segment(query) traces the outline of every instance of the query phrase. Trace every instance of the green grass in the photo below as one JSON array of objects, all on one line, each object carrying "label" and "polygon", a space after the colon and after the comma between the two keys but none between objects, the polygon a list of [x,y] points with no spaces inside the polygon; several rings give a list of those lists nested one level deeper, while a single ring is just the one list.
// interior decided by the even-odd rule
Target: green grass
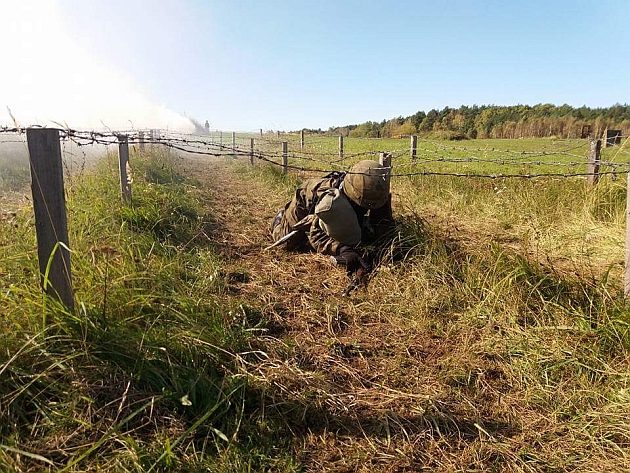
[{"label": "green grass", "polygon": [[19,191],[24,189],[30,183],[30,173],[27,160],[9,159],[4,155],[0,160],[0,192],[7,191]]},{"label": "green grass", "polygon": [[[611,269],[618,281],[624,256],[626,175],[621,172],[626,169],[630,151],[627,140],[623,145],[602,149],[602,172],[620,171],[620,174],[603,174],[597,187],[587,186],[585,177],[542,177],[534,179],[504,178],[489,179],[442,176],[415,176],[394,178],[393,189],[404,212],[435,215],[448,219],[451,225],[478,236],[494,237],[520,245],[521,251],[549,256],[565,267],[583,268],[582,275],[594,272],[599,275]],[[348,169],[354,162],[371,156],[351,156],[355,153],[386,151],[394,153],[393,173],[435,172],[490,175],[514,174],[579,173],[587,172],[586,164],[589,145],[587,140],[545,139],[497,139],[450,141],[418,139],[417,162],[412,162],[408,152],[410,139],[373,139],[345,138],[346,160],[340,161],[336,156],[338,145],[337,137],[306,135],[304,159],[299,158],[299,135],[282,135],[280,140],[289,140],[289,164],[308,169]],[[266,153],[277,153],[281,146],[275,141],[259,144]],[[328,153],[323,155],[307,153]]]},{"label": "green grass", "polygon": [[253,393],[241,371],[241,352],[247,349],[251,331],[260,323],[248,306],[223,302],[224,279],[220,260],[203,234],[210,220],[188,182],[177,172],[168,156],[155,156],[151,159],[134,159],[133,207],[120,205],[115,163],[111,157],[101,163],[96,171],[76,180],[68,193],[70,240],[77,310],[72,314],[39,294],[33,223],[29,209],[24,209],[10,225],[0,225],[0,378],[0,470],[129,471],[225,471],[294,470],[291,456],[259,426],[247,417]]},{"label": "green grass", "polygon": [[[362,388],[375,380],[401,395],[400,407],[390,402],[391,422],[402,427],[387,434],[391,449],[379,445],[380,430],[362,426],[369,448],[358,439],[327,442],[350,457],[360,457],[365,468],[380,471],[379,453],[394,450],[387,465],[417,465],[437,471],[627,471],[630,466],[630,431],[625,413],[629,411],[630,310],[622,295],[626,193],[626,180],[605,178],[593,189],[581,179],[495,180],[421,176],[394,180],[393,186],[398,235],[393,251],[404,257],[402,261],[385,261],[377,270],[367,295],[356,299],[357,312],[346,306],[342,310],[361,320],[352,331],[357,334],[357,346],[373,337],[369,347],[384,345],[385,355],[376,362],[374,353],[364,356],[371,369],[357,384]],[[292,179],[281,176],[274,167],[263,167],[242,172],[290,198]],[[502,140],[505,148],[541,149],[550,144],[550,140]],[[420,419],[406,415],[404,391],[428,397],[426,401],[413,400],[414,409],[424,412]],[[417,345],[434,356],[415,356],[408,351]],[[385,332],[369,333],[369,325],[386,326]],[[340,341],[332,336],[322,342],[333,346]],[[317,402],[304,393],[304,406]],[[379,372],[380,363],[389,368]]]},{"label": "green grass", "polygon": [[[586,172],[586,158],[589,148],[588,140],[568,139],[484,139],[453,141],[436,140],[428,138],[418,138],[417,159],[413,164],[410,157],[410,138],[392,139],[373,139],[344,137],[344,152],[347,158],[340,162],[338,158],[338,137],[306,135],[303,155],[300,149],[298,134],[282,134],[280,138],[265,135],[264,140],[252,135],[257,141],[257,147],[265,152],[279,155],[281,151],[281,141],[287,141],[291,164],[308,168],[321,168],[328,165],[327,169],[345,168],[360,159],[368,159],[369,156],[352,156],[358,153],[370,153],[377,158],[378,152],[388,152],[394,155],[394,173],[432,171],[483,174],[517,174],[572,173]],[[623,170],[623,164],[630,155],[630,150],[625,147],[603,148],[601,158],[604,163],[618,163],[617,168],[609,165],[602,166],[602,171]],[[248,136],[242,135],[238,140],[241,146],[248,148]]]},{"label": "green grass", "polygon": [[[581,179],[496,180],[427,176],[394,179],[393,188],[398,233],[390,257],[378,267],[367,292],[344,301],[312,284],[313,297],[290,285],[267,297],[266,311],[282,311],[283,296],[301,301],[291,311],[291,324],[305,318],[314,338],[306,345],[303,336],[283,340],[276,352],[269,350],[270,366],[277,364],[272,386],[257,370],[251,371],[250,351],[268,348],[254,335],[267,324],[257,301],[230,296],[223,262],[206,236],[214,222],[203,206],[204,193],[181,173],[167,154],[144,160],[134,157],[133,207],[121,206],[113,156],[105,160],[96,171],[73,181],[68,200],[77,313],[71,314],[40,296],[32,217],[28,208],[0,228],[0,470],[137,471],[228,471],[407,470],[423,468],[436,471],[627,471],[630,467],[630,436],[626,413],[630,410],[630,311],[621,294],[626,180],[605,178],[593,189]],[[575,159],[552,152],[580,145],[572,153],[586,153],[586,143],[542,139],[419,143],[451,157],[500,154],[493,149],[533,152],[543,150],[555,159]],[[236,174],[244,181],[259,184],[279,201],[290,198],[299,180],[295,175],[283,176],[277,167],[242,165]],[[346,140],[346,152],[404,149],[408,140]],[[309,147],[327,152],[336,150],[336,138],[318,138]],[[335,308],[347,327],[340,335],[331,317],[327,325],[320,320]],[[336,412],[331,401],[348,393],[355,401]],[[622,160],[625,152],[612,147],[603,158]],[[484,172],[500,172],[500,163],[483,163]],[[441,163],[439,169],[473,164]],[[291,368],[284,380],[282,366]]]}]

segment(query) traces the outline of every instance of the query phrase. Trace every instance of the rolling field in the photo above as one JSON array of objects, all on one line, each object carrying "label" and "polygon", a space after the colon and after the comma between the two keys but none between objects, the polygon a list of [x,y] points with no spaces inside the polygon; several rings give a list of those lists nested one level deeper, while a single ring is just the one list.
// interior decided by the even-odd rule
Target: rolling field
[{"label": "rolling field", "polygon": [[[340,296],[348,279],[322,255],[267,251],[269,218],[290,198],[299,180],[314,174],[306,169],[285,176],[270,163],[187,155],[177,157],[154,151],[134,156],[134,206],[120,206],[113,155],[68,183],[69,224],[78,311],[73,315],[40,297],[31,208],[25,207],[0,223],[0,471],[263,471],[298,472],[506,471],[515,472],[626,471],[630,468],[630,369],[630,313],[621,293],[626,200],[625,174],[603,176],[597,187],[588,186],[584,177],[490,178],[432,175],[399,176],[392,179],[397,233],[367,286],[348,297]],[[346,160],[336,158],[337,138],[307,138],[306,161],[290,155],[288,163],[311,169],[335,169],[365,158],[354,153],[394,151],[394,175],[425,170],[471,174],[582,173],[588,144],[582,140],[522,140],[418,141],[418,162],[410,163],[407,140],[345,139]],[[604,149],[602,159],[623,169],[629,152],[619,147]],[[275,142],[258,145],[272,156],[281,146]],[[299,151],[298,137],[290,136],[289,154]]]}]

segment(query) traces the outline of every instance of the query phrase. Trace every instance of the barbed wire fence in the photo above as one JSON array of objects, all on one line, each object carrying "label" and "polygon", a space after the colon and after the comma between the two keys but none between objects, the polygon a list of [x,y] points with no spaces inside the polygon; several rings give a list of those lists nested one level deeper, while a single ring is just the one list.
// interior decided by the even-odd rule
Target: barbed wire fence
[{"label": "barbed wire fence", "polygon": [[[409,136],[409,147],[402,148],[346,152],[344,136],[339,136],[337,150],[325,150],[321,145],[325,141],[319,136],[313,137],[318,150],[307,149],[304,132],[295,135],[271,136],[232,132],[228,134],[221,131],[193,134],[154,129],[111,131],[88,131],[63,128],[32,128],[2,127],[0,131],[0,143],[23,143],[28,149],[42,289],[49,295],[59,300],[71,311],[74,305],[64,192],[64,167],[62,146],[69,142],[80,148],[98,145],[117,148],[121,198],[122,205],[133,205],[132,192],[133,172],[129,157],[129,145],[143,154],[147,148],[172,150],[182,155],[196,155],[202,157],[248,158],[250,165],[260,162],[279,168],[286,174],[290,171],[315,174],[338,172],[353,173],[351,166],[356,159],[377,159],[386,169],[390,179],[424,176],[439,176],[467,179],[501,179],[586,178],[590,185],[596,185],[601,176],[609,175],[614,179],[627,174],[626,235],[626,252],[624,278],[624,294],[630,297],[630,153],[625,148],[629,137],[616,134],[615,139],[622,140],[612,159],[601,160],[602,140],[590,140],[587,156],[576,153],[585,144],[573,145],[556,150],[518,150],[493,147],[469,147]],[[500,168],[501,172],[444,169],[444,167],[461,165]],[[453,156],[454,153],[465,153],[465,156]],[[289,142],[295,148],[289,150]],[[375,141],[378,145],[386,141]]]}]

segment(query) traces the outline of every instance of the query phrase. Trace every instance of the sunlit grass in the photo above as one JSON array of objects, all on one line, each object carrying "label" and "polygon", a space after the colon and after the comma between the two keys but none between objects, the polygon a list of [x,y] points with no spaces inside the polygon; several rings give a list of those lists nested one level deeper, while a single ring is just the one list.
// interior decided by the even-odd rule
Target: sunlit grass
[{"label": "sunlit grass", "polygon": [[[266,135],[262,138],[254,136],[257,148],[273,156],[275,161],[280,162],[281,142],[288,141],[289,164],[300,167],[323,169],[342,169],[361,159],[378,159],[379,152],[387,152],[394,156],[393,164],[395,173],[409,173],[425,171],[476,174],[571,174],[587,172],[586,164],[589,147],[589,140],[569,139],[482,139],[450,141],[419,138],[417,142],[416,159],[412,162],[410,138],[394,138],[375,139],[344,137],[344,159],[339,158],[339,137],[316,135],[306,135],[304,148],[300,149],[299,134],[283,134],[279,137]],[[602,149],[601,159],[604,164],[601,168],[602,172],[622,171],[626,160],[630,157],[630,150],[612,147]],[[245,143],[249,139],[244,135],[239,138],[239,143]]]},{"label": "sunlit grass", "polygon": [[[357,406],[348,402],[341,418],[351,424],[367,410],[372,414],[355,435],[346,435],[342,424],[310,431],[336,387],[331,365],[299,367],[298,340],[284,340],[276,366],[296,366],[286,379],[277,371],[272,383],[247,363],[253,336],[264,324],[258,302],[228,295],[224,263],[207,237],[212,222],[198,184],[185,178],[166,154],[156,154],[149,160],[134,159],[133,207],[121,206],[114,159],[105,160],[99,169],[72,182],[68,192],[69,224],[78,312],[69,314],[40,296],[31,210],[26,209],[0,224],[0,470],[16,471],[68,469],[72,471],[255,471],[425,469],[437,471],[627,471],[630,467],[628,413],[630,315],[621,293],[626,180],[605,178],[593,189],[582,179],[473,179],[437,176],[404,177],[393,180],[396,237],[366,290],[343,302],[333,296],[316,304],[345,310],[356,325],[342,340],[357,344],[357,358],[344,360],[324,352],[321,356],[350,371],[365,363],[375,371],[351,381],[378,394]],[[421,143],[454,156],[484,147],[515,151],[556,150],[581,145],[572,152],[585,153],[586,143],[548,140],[472,140],[464,142]],[[306,173],[283,175],[278,167],[241,164],[235,170],[245,189],[254,182],[273,196],[289,199]],[[346,152],[403,149],[408,140],[346,140]],[[290,315],[307,318],[314,326],[335,322],[323,320],[322,310]],[[331,327],[321,346],[335,348],[340,340]],[[336,138],[322,138],[321,151],[335,153]],[[301,449],[318,462],[297,464]],[[44,311],[53,323],[42,327]],[[292,286],[281,291],[301,297]],[[266,389],[274,400],[265,406]],[[373,352],[360,352],[366,342]],[[361,392],[344,393],[359,399]],[[262,350],[265,340],[254,340]]]},{"label": "sunlit grass", "polygon": [[[174,470],[203,471],[212,467],[219,471],[247,471],[270,460],[291,470],[289,456],[281,453],[271,459],[264,436],[256,439],[243,411],[248,393],[247,381],[240,375],[239,353],[246,348],[249,336],[248,307],[219,302],[224,284],[220,261],[203,231],[210,221],[191,189],[166,155],[155,155],[149,160],[134,159],[134,204],[126,208],[120,204],[114,159],[105,159],[96,171],[76,180],[68,192],[70,240],[77,312],[71,313],[40,295],[31,209],[25,209],[9,222],[0,224],[0,469],[4,471],[28,471],[46,469],[127,471]],[[44,312],[51,323],[42,326]]]},{"label": "sunlit grass", "polygon": [[[605,178],[593,189],[582,179],[495,180],[429,176],[395,179],[393,185],[397,236],[391,251],[395,258],[385,259],[375,272],[368,293],[356,298],[357,316],[367,323],[383,323],[391,332],[373,334],[387,347],[387,387],[395,388],[402,406],[407,400],[405,392],[428,397],[426,402],[416,400],[415,409],[423,410],[425,426],[417,429],[390,403],[392,421],[402,426],[398,437],[392,431],[391,440],[400,455],[390,457],[391,464],[421,458],[420,465],[438,471],[624,471],[630,468],[630,432],[624,413],[630,409],[629,385],[630,313],[622,294],[621,270],[623,266],[626,180]],[[334,443],[347,454],[378,465],[378,433],[365,430],[371,449],[357,441]],[[257,180],[263,179],[289,199],[294,181],[262,163],[259,169],[241,171]],[[436,341],[437,361],[410,355],[411,346],[427,346],[427,339]],[[545,148],[547,140],[532,140],[525,149]],[[468,424],[457,419],[475,419],[477,428],[465,433]],[[314,402],[311,394],[302,395],[305,409]],[[521,142],[503,140],[504,147],[517,148]],[[315,446],[326,443],[324,434],[314,441]],[[413,444],[408,455],[404,453],[408,441]],[[455,427],[459,435],[450,436],[448,432]]]}]

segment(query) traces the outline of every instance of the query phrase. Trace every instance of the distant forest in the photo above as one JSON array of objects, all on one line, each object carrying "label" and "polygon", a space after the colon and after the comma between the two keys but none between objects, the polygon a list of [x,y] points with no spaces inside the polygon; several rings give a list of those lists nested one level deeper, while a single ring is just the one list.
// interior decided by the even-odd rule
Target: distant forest
[{"label": "distant forest", "polygon": [[[446,107],[441,110],[420,111],[410,116],[375,122],[369,121],[361,124],[330,128],[326,133],[355,137],[369,137],[376,138],[397,137],[414,134],[431,137],[449,139],[486,138],[517,138],[544,137],[573,138],[600,137],[606,129],[621,129],[624,136],[630,135],[630,105],[617,104],[606,108],[591,108],[584,106],[577,108],[567,105],[538,104],[533,106],[523,105],[509,106],[477,105],[454,108]],[[307,130],[316,133],[324,133],[320,130]]]}]

